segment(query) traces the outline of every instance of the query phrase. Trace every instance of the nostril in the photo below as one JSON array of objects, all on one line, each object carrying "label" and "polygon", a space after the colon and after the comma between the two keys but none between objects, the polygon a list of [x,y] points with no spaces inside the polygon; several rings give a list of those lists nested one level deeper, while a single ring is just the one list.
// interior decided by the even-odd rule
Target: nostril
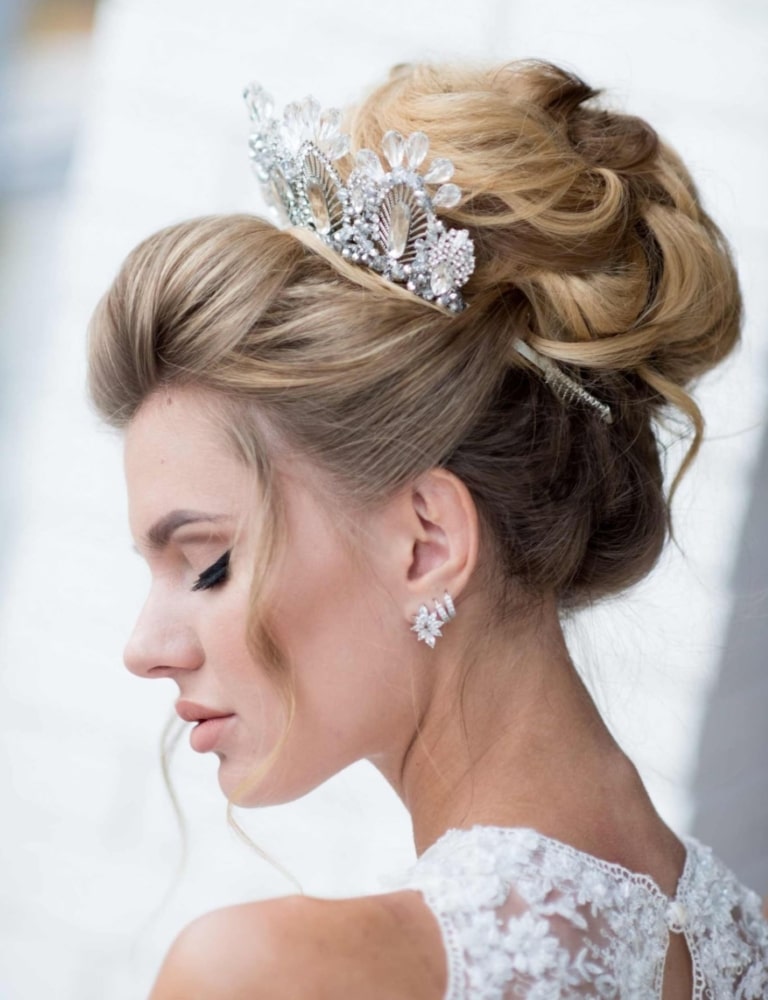
[{"label": "nostril", "polygon": [[155,678],[172,676],[179,671],[194,670],[199,668],[205,660],[201,645],[195,633],[183,623],[174,623],[166,621],[161,629],[136,628],[125,645],[123,652],[123,661],[127,670],[137,676],[148,678]]}]

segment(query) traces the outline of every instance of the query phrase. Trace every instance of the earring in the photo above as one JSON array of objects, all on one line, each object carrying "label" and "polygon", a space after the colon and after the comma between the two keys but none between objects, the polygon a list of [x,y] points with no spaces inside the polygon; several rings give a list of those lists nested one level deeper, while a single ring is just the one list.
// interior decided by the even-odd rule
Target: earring
[{"label": "earring", "polygon": [[433,601],[436,610],[430,612],[426,605],[422,604],[411,628],[417,635],[418,641],[425,641],[431,648],[435,647],[437,638],[442,636],[441,626],[455,617],[456,613],[454,604],[450,595],[446,590],[442,603],[436,600]]}]

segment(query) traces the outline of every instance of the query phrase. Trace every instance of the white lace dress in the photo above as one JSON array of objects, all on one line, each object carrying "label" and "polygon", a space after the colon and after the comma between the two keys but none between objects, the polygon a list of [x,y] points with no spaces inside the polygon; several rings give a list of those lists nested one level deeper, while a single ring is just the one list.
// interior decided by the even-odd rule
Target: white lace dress
[{"label": "white lace dress", "polygon": [[768,923],[761,915],[760,901],[708,849],[692,838],[684,838],[688,858],[674,900],[664,895],[651,878],[603,861],[529,829],[476,826],[469,830],[450,829],[422,855],[405,876],[382,879],[387,888],[418,888],[439,922],[447,954],[448,985],[444,1000],[580,1000],[588,997],[624,1000],[653,1000],[661,997],[664,964],[670,932],[684,933],[693,962],[694,1000],[765,1000],[768,996]]}]

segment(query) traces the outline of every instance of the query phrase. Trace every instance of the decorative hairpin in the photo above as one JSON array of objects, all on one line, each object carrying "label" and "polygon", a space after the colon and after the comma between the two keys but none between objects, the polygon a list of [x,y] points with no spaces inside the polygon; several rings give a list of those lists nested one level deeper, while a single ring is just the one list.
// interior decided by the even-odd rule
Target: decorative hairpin
[{"label": "decorative hairpin", "polygon": [[[287,105],[282,117],[275,117],[273,100],[260,85],[254,83],[245,88],[244,96],[253,125],[248,144],[253,168],[278,216],[290,224],[314,231],[318,237],[348,260],[367,267],[422,298],[458,313],[466,307],[460,291],[475,269],[474,245],[467,230],[448,228],[437,216],[436,209],[455,207],[461,199],[461,190],[451,180],[455,168],[450,160],[440,157],[433,159],[425,173],[419,172],[429,153],[429,138],[420,130],[405,137],[395,130],[384,134],[382,148],[389,170],[375,151],[363,148],[356,153],[356,164],[345,184],[334,164],[350,152],[350,137],[340,131],[342,119],[339,109],[322,109],[313,97]],[[611,410],[524,341],[516,341],[515,348],[540,369],[551,388],[565,401],[579,401],[595,409],[606,422],[612,422]]]},{"label": "decorative hairpin", "polygon": [[596,398],[573,379],[567,375],[549,358],[541,354],[524,341],[518,338],[515,342],[514,346],[518,353],[534,364],[542,374],[545,381],[557,396],[565,402],[580,402],[596,410],[604,422],[608,424],[613,423],[613,416],[610,407]]}]

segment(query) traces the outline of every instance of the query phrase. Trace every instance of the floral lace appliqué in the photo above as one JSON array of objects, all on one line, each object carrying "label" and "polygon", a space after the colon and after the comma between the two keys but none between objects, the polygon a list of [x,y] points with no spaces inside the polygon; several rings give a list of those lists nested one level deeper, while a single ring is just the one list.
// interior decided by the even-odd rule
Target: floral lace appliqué
[{"label": "floral lace appliqu\u00e9", "polygon": [[448,985],[444,1000],[613,1000],[653,1000],[661,997],[664,965],[670,932],[684,933],[693,962],[694,984],[693,1000],[760,1000],[768,996],[768,922],[761,916],[759,897],[743,887],[711,851],[692,838],[686,838],[687,860],[675,899],[668,899],[650,878],[598,859],[529,829],[476,826],[469,830],[449,830],[427,850],[402,880],[399,887],[419,889],[440,925],[447,955]]}]

